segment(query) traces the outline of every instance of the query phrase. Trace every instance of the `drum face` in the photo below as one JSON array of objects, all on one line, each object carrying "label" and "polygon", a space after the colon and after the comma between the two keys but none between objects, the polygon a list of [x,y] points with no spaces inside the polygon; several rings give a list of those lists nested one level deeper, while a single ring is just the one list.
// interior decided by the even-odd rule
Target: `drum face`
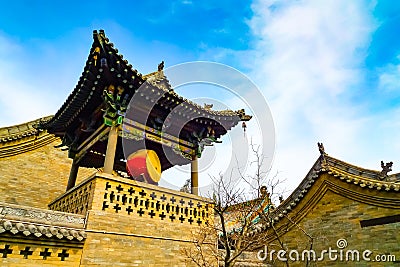
[{"label": "drum face", "polygon": [[158,156],[156,152],[151,150],[142,149],[135,152],[128,156],[127,161],[127,169],[128,173],[136,179],[141,180],[145,182],[153,184],[157,184],[161,177],[161,164]]}]

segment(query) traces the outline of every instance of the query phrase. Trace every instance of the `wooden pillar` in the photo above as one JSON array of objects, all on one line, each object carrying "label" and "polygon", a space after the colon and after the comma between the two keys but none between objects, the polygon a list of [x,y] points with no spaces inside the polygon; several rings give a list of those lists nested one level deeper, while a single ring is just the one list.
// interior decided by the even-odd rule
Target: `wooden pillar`
[{"label": "wooden pillar", "polygon": [[79,165],[73,160],[71,167],[70,173],[66,190],[67,191],[75,186],[77,176],[79,168]]},{"label": "wooden pillar", "polygon": [[117,145],[118,137],[118,126],[111,126],[110,133],[109,131],[108,141],[105,159],[104,164],[104,173],[108,174],[112,174],[113,169],[114,165],[115,154]]},{"label": "wooden pillar", "polygon": [[195,155],[192,160],[191,163],[191,193],[195,195],[198,195],[198,159],[196,155]]}]

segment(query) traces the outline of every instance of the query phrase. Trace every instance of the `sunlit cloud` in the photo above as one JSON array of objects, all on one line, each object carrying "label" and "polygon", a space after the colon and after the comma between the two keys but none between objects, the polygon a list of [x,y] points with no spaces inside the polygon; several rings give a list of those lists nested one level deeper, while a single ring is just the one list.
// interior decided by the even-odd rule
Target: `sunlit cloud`
[{"label": "sunlit cloud", "polygon": [[389,64],[382,68],[379,74],[379,89],[383,91],[383,93],[394,94],[395,96],[399,96],[400,86],[400,55],[398,55],[397,58],[398,64]]},{"label": "sunlit cloud", "polygon": [[[363,165],[367,162],[374,165],[363,166],[377,169],[381,159],[372,153],[382,145],[381,140],[387,137],[383,132],[379,134],[368,130],[372,127],[384,127],[386,121],[391,121],[391,115],[386,114],[389,118],[368,112],[367,103],[359,102],[354,98],[365,80],[364,62],[372,35],[377,26],[372,16],[373,6],[357,1],[256,1],[253,5],[254,17],[248,22],[256,39],[253,54],[255,61],[254,67],[251,73],[269,101],[276,127],[277,147],[274,164],[276,170],[281,171],[281,175],[288,179],[291,187],[295,187],[305,175],[319,155],[315,143],[322,141],[328,153],[351,163]],[[387,85],[392,85],[395,79],[396,72],[392,71],[382,78]],[[389,155],[394,156],[394,150]],[[389,123],[386,127],[392,128]]]}]

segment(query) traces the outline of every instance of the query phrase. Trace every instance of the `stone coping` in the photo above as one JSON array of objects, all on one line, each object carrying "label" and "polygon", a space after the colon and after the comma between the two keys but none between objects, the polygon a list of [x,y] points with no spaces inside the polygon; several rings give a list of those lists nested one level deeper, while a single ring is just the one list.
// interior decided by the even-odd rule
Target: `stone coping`
[{"label": "stone coping", "polygon": [[48,210],[42,209],[19,205],[4,203],[0,202],[0,220],[10,220],[19,221],[38,224],[42,224],[65,227],[74,228],[79,228],[83,229],[86,221],[85,216],[69,213]]},{"label": "stone coping", "polygon": [[18,205],[4,203],[0,203],[0,234],[21,234],[25,236],[31,236],[35,238],[48,238],[65,239],[71,241],[83,242],[86,237],[86,234],[84,230],[85,224],[85,217],[80,215],[66,213],[35,208]]}]

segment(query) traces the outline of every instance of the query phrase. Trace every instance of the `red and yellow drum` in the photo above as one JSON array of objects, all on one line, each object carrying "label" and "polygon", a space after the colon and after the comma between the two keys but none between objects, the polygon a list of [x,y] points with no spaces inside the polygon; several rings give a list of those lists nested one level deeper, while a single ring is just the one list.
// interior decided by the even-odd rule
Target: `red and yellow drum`
[{"label": "red and yellow drum", "polygon": [[159,158],[156,152],[152,150],[142,149],[135,152],[128,156],[127,161],[127,170],[129,174],[138,180],[152,184],[158,184],[161,176],[161,166]]}]

